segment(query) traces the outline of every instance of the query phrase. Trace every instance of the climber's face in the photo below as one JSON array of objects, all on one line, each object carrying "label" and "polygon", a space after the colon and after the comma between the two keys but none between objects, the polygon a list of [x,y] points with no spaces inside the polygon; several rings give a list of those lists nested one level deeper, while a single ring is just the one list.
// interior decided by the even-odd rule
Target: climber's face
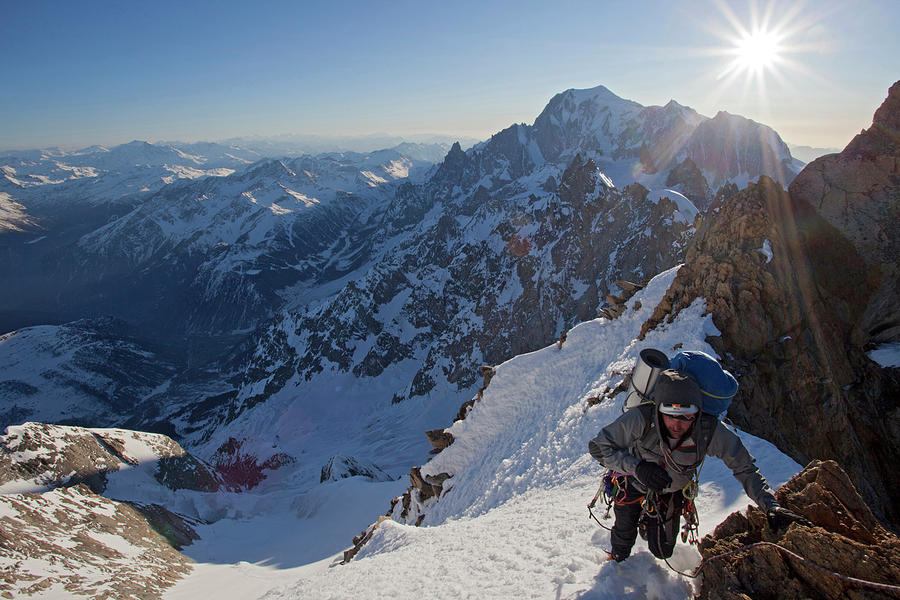
[{"label": "climber's face", "polygon": [[680,415],[674,416],[666,414],[661,414],[663,423],[667,430],[670,437],[676,439],[680,439],[688,433],[692,427],[696,418],[696,414],[688,415]]}]

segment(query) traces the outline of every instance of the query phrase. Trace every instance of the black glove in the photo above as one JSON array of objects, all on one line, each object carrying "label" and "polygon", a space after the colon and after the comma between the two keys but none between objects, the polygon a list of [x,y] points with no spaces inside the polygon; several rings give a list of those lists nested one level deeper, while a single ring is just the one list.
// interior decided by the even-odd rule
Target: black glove
[{"label": "black glove", "polygon": [[776,504],[767,511],[766,515],[770,528],[774,530],[780,530],[788,527],[790,524],[795,522],[804,526],[812,526],[812,523],[806,518]]},{"label": "black glove", "polygon": [[672,480],[666,470],[656,464],[651,463],[647,461],[641,461],[635,469],[635,475],[639,481],[649,489],[656,492],[660,492],[671,484]]}]

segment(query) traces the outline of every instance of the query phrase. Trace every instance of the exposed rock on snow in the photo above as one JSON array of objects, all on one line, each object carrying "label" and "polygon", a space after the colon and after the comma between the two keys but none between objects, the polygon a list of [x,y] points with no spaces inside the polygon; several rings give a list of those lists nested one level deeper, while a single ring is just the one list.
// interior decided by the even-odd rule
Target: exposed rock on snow
[{"label": "exposed rock on snow", "polygon": [[384,521],[390,518],[387,516],[381,516],[376,522],[365,530],[359,535],[354,537],[353,542],[353,547],[345,551],[343,555],[343,562],[344,564],[350,561],[369,540],[377,529]]},{"label": "exposed rock on snow", "polygon": [[395,479],[372,462],[362,462],[352,457],[344,456],[333,456],[322,469],[320,481],[336,481],[343,478],[354,477],[358,476],[365,477],[374,481],[391,481]]},{"label": "exposed rock on snow", "polygon": [[281,452],[273,453],[260,462],[261,457],[244,450],[245,439],[237,439],[232,437],[220,446],[210,460],[227,490],[238,492],[252,489],[261,483],[267,476],[266,472],[278,469],[287,464],[294,462],[295,458]]},{"label": "exposed rock on snow", "polygon": [[164,537],[155,531],[136,508],[95,495],[85,484],[38,494],[12,494],[0,496],[0,573],[0,595],[10,598],[63,589],[71,594],[110,600],[140,598],[151,599],[160,598],[164,590],[191,571],[191,560],[175,550]]},{"label": "exposed rock on snow", "polygon": [[443,429],[432,430],[426,431],[426,435],[429,441],[434,448],[431,452],[433,454],[437,453],[444,449],[453,443],[454,440],[453,435]]},{"label": "exposed rock on snow", "polygon": [[[705,561],[700,599],[735,600],[750,598],[819,598],[828,600],[896,597],[890,593],[851,582],[833,574],[824,573],[812,564],[843,576],[875,583],[900,586],[900,539],[882,527],[841,468],[834,461],[814,462],[776,491],[776,497],[781,505],[809,519],[815,527],[805,527],[793,524],[784,531],[774,531],[769,527],[762,511],[751,506],[746,513],[734,513],[701,541],[700,550]],[[809,561],[805,562],[782,551],[770,544],[774,544]],[[762,542],[766,544],[744,548]]]},{"label": "exposed rock on snow", "polygon": [[106,488],[109,474],[145,463],[156,463],[155,476],[158,481],[171,489],[189,489],[203,491],[213,491],[219,488],[218,478],[204,464],[183,450],[180,445],[164,435],[116,429],[92,429],[29,422],[19,426],[10,426],[0,438],[0,492],[37,491],[83,483],[96,493],[102,493]]}]

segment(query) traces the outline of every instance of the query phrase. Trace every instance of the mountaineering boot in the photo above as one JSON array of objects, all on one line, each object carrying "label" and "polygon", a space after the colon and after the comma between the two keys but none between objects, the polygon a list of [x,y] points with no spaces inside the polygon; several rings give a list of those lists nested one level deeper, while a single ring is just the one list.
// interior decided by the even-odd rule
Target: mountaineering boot
[{"label": "mountaineering boot", "polygon": [[630,554],[630,550],[624,550],[613,548],[609,553],[607,561],[621,562],[628,558]]}]

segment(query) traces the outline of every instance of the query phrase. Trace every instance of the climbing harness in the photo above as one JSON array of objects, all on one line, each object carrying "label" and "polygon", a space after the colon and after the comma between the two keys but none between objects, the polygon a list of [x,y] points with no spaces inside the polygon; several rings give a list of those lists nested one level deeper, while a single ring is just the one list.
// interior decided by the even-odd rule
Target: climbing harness
[{"label": "climbing harness", "polygon": [[683,501],[682,514],[684,521],[681,530],[681,538],[683,543],[688,543],[692,545],[699,545],[699,518],[695,504],[695,500],[699,492],[698,482],[696,476],[684,486],[682,490]]},{"label": "climbing harness", "polygon": [[608,470],[604,474],[601,485],[592,500],[588,505],[589,515],[592,518],[604,529],[611,531],[611,528],[606,526],[594,515],[593,510],[600,498],[606,506],[602,519],[609,520],[613,504],[623,505],[628,504],[641,500],[638,499],[631,501],[626,500],[626,475]]},{"label": "climbing harness", "polygon": [[[629,499],[627,495],[627,475],[607,470],[604,474],[601,484],[588,506],[589,515],[599,526],[608,531],[613,529],[605,524],[592,512],[600,500],[607,506],[601,519],[609,521],[613,506],[623,506],[637,503],[641,503],[641,513],[638,523],[638,531],[644,541],[648,539],[651,520],[658,522],[655,526],[657,547],[662,549],[663,543],[662,534],[666,523],[675,518],[676,514],[668,515],[669,505],[660,495],[649,489],[646,494]],[[682,498],[680,515],[684,520],[681,530],[681,541],[694,545],[699,545],[699,519],[694,500],[698,497],[699,488],[696,473],[691,480],[681,489]]]}]

